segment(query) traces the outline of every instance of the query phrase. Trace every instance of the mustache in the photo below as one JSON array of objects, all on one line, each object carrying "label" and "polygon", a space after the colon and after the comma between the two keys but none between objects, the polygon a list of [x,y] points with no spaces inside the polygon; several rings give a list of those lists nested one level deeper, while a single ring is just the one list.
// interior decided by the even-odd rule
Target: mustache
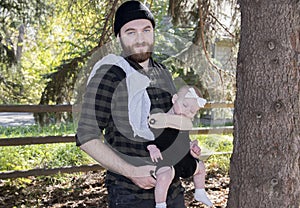
[{"label": "mustache", "polygon": [[132,46],[136,47],[145,46],[149,46],[151,45],[145,42],[140,42],[142,43],[136,43]]}]

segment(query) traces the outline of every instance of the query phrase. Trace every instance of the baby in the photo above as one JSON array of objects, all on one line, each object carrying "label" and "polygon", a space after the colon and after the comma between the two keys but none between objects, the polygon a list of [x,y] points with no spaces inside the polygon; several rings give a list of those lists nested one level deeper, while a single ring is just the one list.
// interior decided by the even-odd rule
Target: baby
[{"label": "baby", "polygon": [[148,142],[146,147],[150,154],[151,160],[156,163],[157,167],[155,174],[156,179],[155,196],[156,208],[161,208],[166,207],[166,200],[169,187],[173,179],[181,177],[186,178],[193,176],[193,180],[195,188],[194,198],[199,201],[209,206],[213,205],[207,196],[204,188],[205,184],[205,167],[202,161],[197,160],[201,153],[201,150],[196,140],[191,142],[189,136],[189,131],[193,127],[192,120],[201,107],[204,107],[206,100],[202,98],[198,88],[187,86],[182,86],[179,90],[172,98],[173,107],[166,113],[162,113],[152,114],[149,118],[148,122],[150,127],[156,129],[163,129],[159,136],[153,142]]}]

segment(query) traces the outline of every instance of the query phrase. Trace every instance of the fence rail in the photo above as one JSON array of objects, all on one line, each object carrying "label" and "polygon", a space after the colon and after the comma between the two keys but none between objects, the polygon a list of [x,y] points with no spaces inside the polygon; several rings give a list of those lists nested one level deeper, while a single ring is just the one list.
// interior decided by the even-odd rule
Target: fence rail
[{"label": "fence rail", "polygon": [[42,144],[61,143],[66,143],[75,142],[75,136],[73,135],[68,135],[66,136],[49,136],[31,137],[23,137],[5,138],[0,138],[0,146],[14,146],[25,145]]},{"label": "fence rail", "polygon": [[27,112],[34,113],[51,112],[72,112],[72,105],[0,105],[0,112]]},{"label": "fence rail", "polygon": [[[0,172],[0,179],[4,179],[24,177],[35,176],[47,175],[51,175],[59,173],[66,173],[83,172],[100,170],[104,169],[100,165],[96,164],[91,164],[89,165],[85,165],[69,167],[65,167],[46,169],[36,168],[38,169],[15,171],[10,171]],[[75,142],[75,135],[50,136],[28,137],[3,138],[0,138],[0,146],[11,146],[28,145],[56,143],[66,143]],[[29,112],[33,113],[52,112],[72,112],[73,108],[75,109],[79,108],[71,105],[0,105],[0,112]],[[202,134],[229,134],[233,132],[233,127],[229,126],[227,127],[217,127],[197,128],[193,128],[189,133],[193,135]],[[207,103],[204,107],[204,109],[221,108],[232,108],[234,107],[233,103]],[[207,155],[202,156],[206,158],[213,154],[230,154],[230,152],[225,152],[221,153],[214,153]]]},{"label": "fence rail", "polygon": [[16,171],[12,171],[0,172],[0,179],[8,179],[25,177],[34,176],[41,176],[41,175],[45,176],[52,175],[60,173],[68,173],[81,172],[96,171],[105,169],[101,166],[97,164],[89,164],[91,165],[72,166],[68,167],[52,168],[47,168],[49,169],[43,168],[28,170]]},{"label": "fence rail", "polygon": [[[41,144],[62,143],[70,143],[75,142],[75,136],[73,133],[72,135],[58,136],[50,136],[30,137],[24,137],[4,138],[0,138],[0,146],[13,146],[26,145]],[[191,135],[204,134],[231,134],[233,131],[233,127],[229,126],[228,127],[224,127],[206,128],[193,128],[190,132]]]},{"label": "fence rail", "polygon": [[[0,112],[29,112],[33,113],[50,112],[72,112],[74,105],[73,107],[73,105],[66,104],[64,105],[0,105]],[[227,103],[223,102],[225,103],[207,103],[204,107],[203,109],[222,108],[233,108],[235,104],[231,103]],[[75,107],[74,109],[76,109],[79,107]]]}]

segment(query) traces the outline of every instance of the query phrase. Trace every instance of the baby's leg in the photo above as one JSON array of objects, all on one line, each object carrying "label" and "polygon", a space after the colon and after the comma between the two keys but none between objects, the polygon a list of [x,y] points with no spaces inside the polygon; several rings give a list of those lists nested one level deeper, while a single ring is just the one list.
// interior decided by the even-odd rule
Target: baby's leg
[{"label": "baby's leg", "polygon": [[173,167],[160,167],[156,173],[156,177],[155,196],[156,208],[161,208],[166,207],[166,205],[167,193],[170,185],[173,179],[175,174],[174,169]]},{"label": "baby's leg", "polygon": [[213,206],[212,202],[210,200],[207,196],[204,186],[205,186],[205,176],[206,174],[205,167],[202,161],[200,161],[197,163],[197,167],[194,175],[193,178],[195,189],[195,193],[194,197],[196,200],[201,202],[207,205],[208,206]]},{"label": "baby's leg", "polygon": [[202,161],[198,161],[200,162],[197,162],[197,167],[193,177],[194,185],[196,189],[204,189],[205,185],[205,180],[206,172],[205,167]]}]

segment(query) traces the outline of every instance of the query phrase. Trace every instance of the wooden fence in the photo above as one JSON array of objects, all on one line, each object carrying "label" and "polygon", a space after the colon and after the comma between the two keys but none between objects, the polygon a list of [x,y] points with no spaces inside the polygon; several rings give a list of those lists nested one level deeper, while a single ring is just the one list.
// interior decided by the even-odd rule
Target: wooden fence
[{"label": "wooden fence", "polygon": [[[83,165],[79,166],[65,167],[46,169],[39,168],[30,170],[14,171],[10,171],[0,172],[0,179],[6,179],[32,176],[51,175],[59,173],[66,173],[81,172],[101,170],[103,169],[100,165],[96,164],[92,164],[90,165]],[[31,145],[38,144],[61,143],[66,143],[75,142],[75,135],[68,135],[66,136],[50,136],[28,137],[2,138],[0,138],[0,146],[8,146]],[[28,112],[32,113],[53,112],[72,112],[72,105],[51,105],[53,106],[45,105],[0,105],[0,112]],[[233,127],[229,126],[230,127],[221,127],[195,128],[191,130],[190,134],[229,134],[233,132]],[[209,103],[205,105],[204,109],[221,108],[233,108],[233,103]],[[230,154],[229,152],[221,153],[222,154]]]}]

